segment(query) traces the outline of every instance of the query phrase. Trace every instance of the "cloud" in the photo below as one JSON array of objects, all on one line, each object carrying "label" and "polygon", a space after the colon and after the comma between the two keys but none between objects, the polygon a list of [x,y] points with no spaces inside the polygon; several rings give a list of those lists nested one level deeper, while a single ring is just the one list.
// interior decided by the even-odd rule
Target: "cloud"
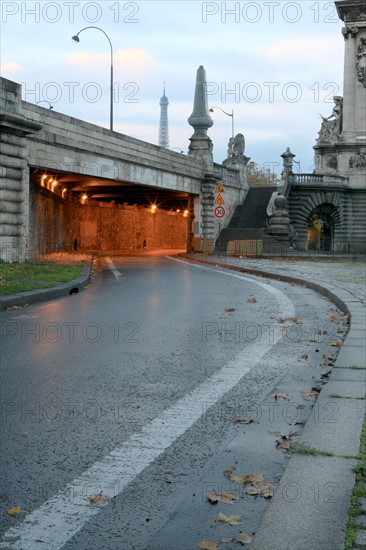
[{"label": "cloud", "polygon": [[299,35],[295,37],[283,38],[274,41],[259,48],[257,55],[269,61],[276,62],[283,66],[289,66],[294,64],[298,65],[299,63],[313,66],[315,59],[319,59],[319,52],[321,52],[322,63],[324,59],[333,59],[339,64],[338,52],[343,53],[343,45],[338,36],[326,37],[319,37],[319,35]]},{"label": "cloud", "polygon": [[[155,71],[159,64],[155,57],[146,49],[135,48],[123,49],[119,48],[114,54],[113,59],[115,68],[130,73],[128,74],[134,73],[140,76],[143,71],[147,72]],[[84,51],[69,55],[67,58],[68,63],[77,67],[82,67],[87,69],[96,67],[100,68],[110,63],[110,54],[101,53],[91,54]]]},{"label": "cloud", "polygon": [[10,62],[5,62],[5,63],[1,65],[1,73],[3,74],[14,73],[18,73],[22,71],[22,67],[18,64],[16,62],[8,61]]}]

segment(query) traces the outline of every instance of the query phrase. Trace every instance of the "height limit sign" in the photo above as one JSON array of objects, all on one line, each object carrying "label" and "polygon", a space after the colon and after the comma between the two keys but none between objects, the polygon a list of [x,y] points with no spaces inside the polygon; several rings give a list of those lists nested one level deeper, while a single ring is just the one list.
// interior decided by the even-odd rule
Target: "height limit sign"
[{"label": "height limit sign", "polygon": [[220,219],[224,218],[225,214],[226,214],[226,210],[224,206],[225,202],[223,195],[225,193],[225,189],[222,183],[218,183],[218,184],[215,189],[214,194],[215,192],[214,207],[214,214],[216,218]]}]

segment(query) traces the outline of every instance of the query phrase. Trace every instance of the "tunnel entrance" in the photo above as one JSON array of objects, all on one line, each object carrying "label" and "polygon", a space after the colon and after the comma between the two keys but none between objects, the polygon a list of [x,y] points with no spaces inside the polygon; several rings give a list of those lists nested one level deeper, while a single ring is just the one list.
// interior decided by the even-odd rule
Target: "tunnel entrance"
[{"label": "tunnel entrance", "polygon": [[62,251],[75,251],[101,253],[120,253],[137,251],[167,249],[188,249],[191,232],[193,205],[193,195],[184,192],[143,185],[120,182],[94,177],[35,168],[30,168],[30,226],[31,230],[30,239],[33,255],[39,255]]}]

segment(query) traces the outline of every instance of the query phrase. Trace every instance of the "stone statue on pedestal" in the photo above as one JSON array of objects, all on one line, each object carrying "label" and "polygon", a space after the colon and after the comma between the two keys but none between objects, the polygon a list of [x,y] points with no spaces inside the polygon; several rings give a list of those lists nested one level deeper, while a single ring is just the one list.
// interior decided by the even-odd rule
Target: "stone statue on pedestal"
[{"label": "stone statue on pedestal", "polygon": [[227,158],[222,164],[230,165],[241,164],[245,165],[249,162],[250,158],[244,155],[245,147],[245,139],[243,134],[239,133],[234,137],[230,137],[228,144]]},{"label": "stone statue on pedestal", "polygon": [[343,99],[341,96],[334,96],[334,105],[332,113],[329,117],[325,117],[320,115],[323,121],[319,135],[318,142],[322,142],[327,141],[334,142],[338,140],[342,129],[342,121]]}]

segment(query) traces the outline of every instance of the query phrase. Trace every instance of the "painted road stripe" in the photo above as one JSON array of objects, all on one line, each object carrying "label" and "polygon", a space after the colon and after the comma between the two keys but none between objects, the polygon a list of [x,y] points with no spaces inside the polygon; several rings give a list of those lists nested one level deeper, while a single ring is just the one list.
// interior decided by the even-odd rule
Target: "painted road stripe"
[{"label": "painted road stripe", "polygon": [[106,257],[105,258],[106,263],[107,261],[108,266],[117,280],[122,277],[121,273],[120,273],[111,259],[112,258]]},{"label": "painted road stripe", "polygon": [[[28,514],[24,522],[6,532],[0,544],[0,548],[12,550],[59,550],[91,519],[98,514],[99,508],[88,504],[86,497],[102,492],[109,497],[115,497],[147,467],[182,435],[244,377],[280,339],[282,335],[277,335],[270,344],[256,343],[250,344],[234,359],[191,392],[182,398],[143,428],[140,432],[133,435],[103,459],[97,462],[76,479],[34,511]],[[247,280],[264,288],[275,296],[281,311],[280,316],[294,316],[294,307],[291,301],[280,291],[268,284],[231,273],[218,271],[223,274]]]}]

